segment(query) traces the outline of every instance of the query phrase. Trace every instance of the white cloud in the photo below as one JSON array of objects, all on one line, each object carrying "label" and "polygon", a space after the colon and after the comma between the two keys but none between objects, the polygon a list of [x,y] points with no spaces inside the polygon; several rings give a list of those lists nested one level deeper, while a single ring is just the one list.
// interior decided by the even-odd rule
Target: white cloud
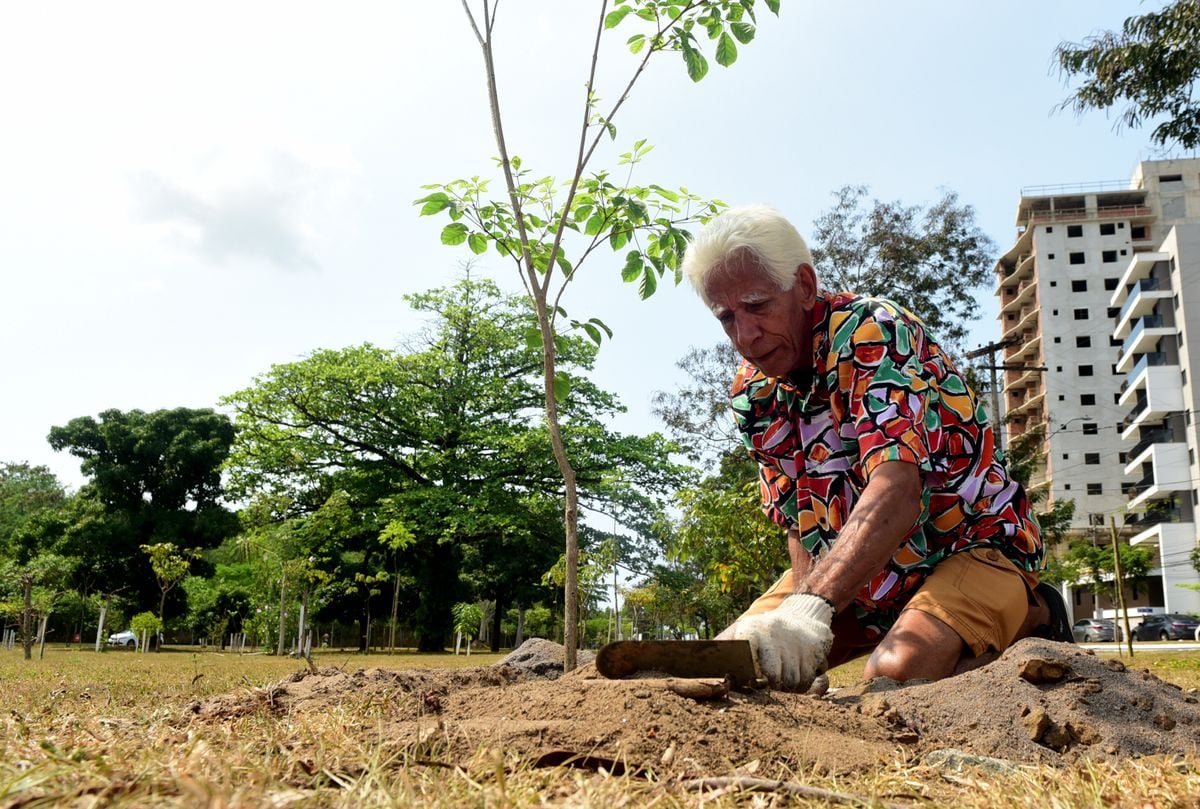
[{"label": "white cloud", "polygon": [[218,154],[203,161],[200,174],[189,181],[170,178],[157,171],[144,171],[129,178],[135,214],[143,222],[165,225],[168,237],[174,244],[204,260],[224,265],[248,258],[290,271],[315,271],[320,269],[312,241],[311,217],[319,207],[326,183],[317,169],[288,153],[273,151],[260,160],[249,162]]}]

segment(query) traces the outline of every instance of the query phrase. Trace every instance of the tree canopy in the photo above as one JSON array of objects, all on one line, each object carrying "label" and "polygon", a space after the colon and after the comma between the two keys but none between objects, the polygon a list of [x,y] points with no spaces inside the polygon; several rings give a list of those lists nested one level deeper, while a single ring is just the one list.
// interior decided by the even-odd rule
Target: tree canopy
[{"label": "tree canopy", "polygon": [[1061,105],[1080,114],[1091,109],[1106,110],[1122,105],[1116,124],[1136,128],[1149,121],[1161,119],[1151,133],[1152,140],[1163,147],[1176,144],[1188,150],[1200,145],[1200,100],[1194,91],[1200,74],[1200,4],[1193,0],[1174,0],[1157,11],[1127,18],[1119,31],[1105,31],[1094,34],[1077,43],[1063,42],[1055,51],[1054,58],[1065,78],[1081,77],[1081,83]]},{"label": "tree canopy", "polygon": [[948,190],[929,207],[868,199],[869,189],[864,186],[846,186],[834,192],[835,204],[815,219],[810,245],[822,287],[890,298],[915,313],[930,327],[932,335],[946,348],[958,347],[967,336],[969,323],[979,317],[978,291],[991,283],[996,246],[977,224],[974,207],[960,202],[956,193]]}]

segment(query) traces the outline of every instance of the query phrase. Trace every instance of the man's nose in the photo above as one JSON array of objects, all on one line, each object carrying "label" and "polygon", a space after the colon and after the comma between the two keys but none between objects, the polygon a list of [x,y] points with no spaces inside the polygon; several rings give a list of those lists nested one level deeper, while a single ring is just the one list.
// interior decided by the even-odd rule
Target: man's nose
[{"label": "man's nose", "polygon": [[743,313],[736,313],[734,319],[734,340],[737,345],[747,346],[754,342],[761,333],[761,329],[756,318],[749,314]]}]

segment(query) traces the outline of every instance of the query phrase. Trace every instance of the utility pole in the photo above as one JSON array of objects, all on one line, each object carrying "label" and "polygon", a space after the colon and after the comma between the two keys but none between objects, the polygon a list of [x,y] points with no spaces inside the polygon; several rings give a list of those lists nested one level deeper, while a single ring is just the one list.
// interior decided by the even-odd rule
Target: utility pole
[{"label": "utility pole", "polygon": [[1013,345],[1019,340],[1016,336],[1004,340],[990,343],[975,350],[964,354],[964,358],[971,359],[987,356],[988,364],[985,368],[990,371],[990,393],[992,416],[995,421],[994,430],[998,449],[1003,449],[1003,441],[1004,431],[999,429],[1001,418],[998,393],[999,387],[997,371],[1007,369],[1007,366],[996,365],[996,352],[1002,349]]}]

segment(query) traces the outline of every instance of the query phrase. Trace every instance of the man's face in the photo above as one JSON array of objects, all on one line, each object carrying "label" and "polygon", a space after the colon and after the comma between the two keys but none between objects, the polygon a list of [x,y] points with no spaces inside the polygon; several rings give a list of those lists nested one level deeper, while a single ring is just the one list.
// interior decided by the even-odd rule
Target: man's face
[{"label": "man's face", "polygon": [[817,293],[814,270],[807,264],[800,265],[796,272],[796,282],[791,290],[780,290],[775,281],[752,260],[736,258],[711,276],[705,290],[712,303],[712,309],[738,352],[768,376],[777,377],[811,366],[811,309]]}]

